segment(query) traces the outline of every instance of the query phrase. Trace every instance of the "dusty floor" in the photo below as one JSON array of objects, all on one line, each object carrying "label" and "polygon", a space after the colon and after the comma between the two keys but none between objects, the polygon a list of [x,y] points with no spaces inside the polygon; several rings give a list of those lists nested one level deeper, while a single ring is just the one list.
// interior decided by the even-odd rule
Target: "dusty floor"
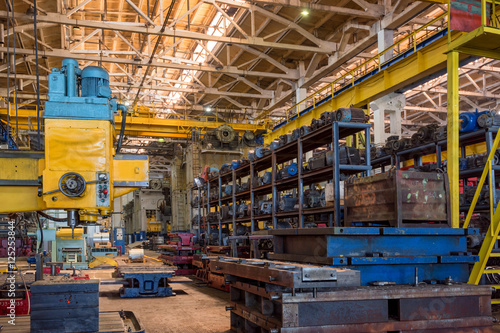
[{"label": "dusty floor", "polygon": [[[154,298],[121,298],[118,293],[119,285],[100,285],[100,311],[114,311],[125,310],[132,311],[144,327],[148,333],[174,333],[229,332],[229,312],[224,311],[229,302],[229,294],[212,288],[206,287],[194,278],[190,279],[183,277],[175,277],[172,281],[191,281],[180,283],[172,283],[172,287],[177,296]],[[111,278],[112,269],[94,269],[85,272],[91,278],[107,279]],[[156,258],[159,254],[149,251],[145,251],[149,257]],[[162,263],[149,259],[147,265],[155,264],[162,265]],[[127,264],[118,258],[119,265],[137,265],[142,266],[142,264]]]}]

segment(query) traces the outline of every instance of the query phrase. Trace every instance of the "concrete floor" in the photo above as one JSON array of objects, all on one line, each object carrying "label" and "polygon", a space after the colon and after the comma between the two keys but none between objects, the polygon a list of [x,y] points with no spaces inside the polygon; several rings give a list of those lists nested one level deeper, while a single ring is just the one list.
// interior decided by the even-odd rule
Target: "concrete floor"
[{"label": "concrete floor", "polygon": [[[121,310],[132,311],[144,327],[147,333],[201,333],[230,332],[230,313],[225,311],[225,307],[229,304],[229,294],[212,288],[206,287],[194,278],[174,277],[173,281],[179,280],[184,282],[171,284],[176,296],[155,298],[120,298],[118,285],[100,285],[100,311],[117,311]],[[109,279],[115,269],[93,269],[84,272],[91,278]],[[148,258],[148,264],[126,264],[121,256],[115,260],[121,265],[141,266],[152,265],[162,265],[162,263]],[[149,257],[156,258],[159,254],[149,251],[145,251]]]}]

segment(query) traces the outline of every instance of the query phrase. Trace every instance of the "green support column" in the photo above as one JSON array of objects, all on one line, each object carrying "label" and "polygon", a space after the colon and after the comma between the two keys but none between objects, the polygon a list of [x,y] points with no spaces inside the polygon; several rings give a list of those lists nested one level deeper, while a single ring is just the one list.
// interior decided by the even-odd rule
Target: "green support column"
[{"label": "green support column", "polygon": [[459,140],[459,65],[459,51],[450,51],[447,55],[447,70],[448,74],[447,97],[447,170],[449,179],[451,207],[451,222],[453,228],[459,228],[459,159],[460,155]]}]

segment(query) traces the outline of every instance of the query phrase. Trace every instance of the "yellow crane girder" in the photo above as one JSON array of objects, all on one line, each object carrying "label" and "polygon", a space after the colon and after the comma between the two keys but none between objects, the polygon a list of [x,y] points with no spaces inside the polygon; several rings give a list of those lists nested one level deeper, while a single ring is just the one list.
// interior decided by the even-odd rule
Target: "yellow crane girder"
[{"label": "yellow crane girder", "polygon": [[[216,128],[226,123],[219,121],[206,121],[179,119],[168,119],[147,117],[142,116],[128,116],[126,120],[125,134],[133,136],[168,137],[173,138],[186,138],[191,132],[192,128],[197,128],[203,135],[207,130]],[[17,113],[18,117],[18,125],[20,130],[30,130],[37,131],[36,116],[36,110],[18,109]],[[232,128],[241,134],[248,130],[254,132],[260,132],[265,131],[267,127],[266,123],[255,124],[243,123],[228,123]],[[10,108],[10,125],[15,129],[15,124],[16,112],[14,108]],[[7,118],[7,108],[0,108],[0,119],[5,122]],[[122,121],[122,116],[115,116],[115,127],[118,132]]]}]

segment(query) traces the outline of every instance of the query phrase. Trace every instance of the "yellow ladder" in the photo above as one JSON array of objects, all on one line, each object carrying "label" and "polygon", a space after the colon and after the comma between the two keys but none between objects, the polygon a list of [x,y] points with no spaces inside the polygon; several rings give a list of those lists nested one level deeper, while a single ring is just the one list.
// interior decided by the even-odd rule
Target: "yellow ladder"
[{"label": "yellow ladder", "polygon": [[[499,240],[500,226],[500,210],[495,210],[492,193],[494,188],[491,175],[493,171],[491,163],[500,142],[500,135],[497,134],[494,141],[488,156],[486,164],[482,174],[473,199],[463,226],[463,228],[468,228],[472,215],[474,212],[478,199],[487,176],[489,180],[490,208],[490,226],[481,246],[479,253],[479,261],[475,263],[468,281],[469,284],[479,284],[480,281],[483,274],[500,273],[500,269],[496,270],[486,270],[485,268],[490,257],[500,257],[500,253],[493,253],[491,252],[495,244]],[[491,304],[500,304],[500,299],[493,299]],[[500,285],[492,285],[493,288],[500,289]]]}]

